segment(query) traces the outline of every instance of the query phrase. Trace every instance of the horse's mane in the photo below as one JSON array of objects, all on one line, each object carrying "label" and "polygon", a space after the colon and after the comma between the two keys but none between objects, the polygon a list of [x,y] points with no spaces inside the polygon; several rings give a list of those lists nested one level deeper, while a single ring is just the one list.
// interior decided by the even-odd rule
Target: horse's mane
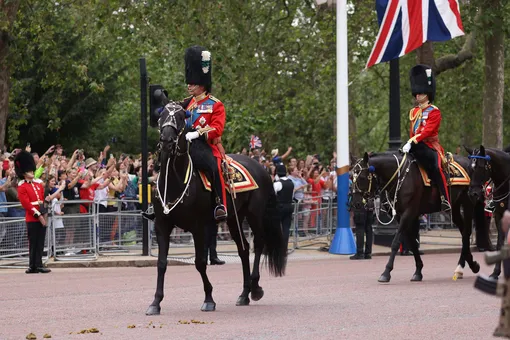
[{"label": "horse's mane", "polygon": [[[510,145],[507,149],[503,150],[502,150],[495,148],[485,148],[486,152],[489,151],[494,154],[498,156],[504,158],[508,158],[510,155],[509,156],[510,149]],[[509,149],[509,151],[505,151],[508,149]]]},{"label": "horse's mane", "polygon": [[374,158],[390,158],[394,159],[394,155],[397,156],[398,159],[402,159],[403,155],[397,151],[382,151],[384,152],[370,153],[369,154],[369,159]]},{"label": "horse's mane", "polygon": [[504,149],[504,152],[509,153],[510,153],[510,145],[508,146]]}]

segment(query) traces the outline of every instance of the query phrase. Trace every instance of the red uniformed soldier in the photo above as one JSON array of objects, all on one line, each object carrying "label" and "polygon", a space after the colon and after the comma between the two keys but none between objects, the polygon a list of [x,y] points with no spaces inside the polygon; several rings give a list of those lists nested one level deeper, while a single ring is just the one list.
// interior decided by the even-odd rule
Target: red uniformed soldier
[{"label": "red uniformed soldier", "polygon": [[411,122],[410,131],[410,139],[403,147],[403,152],[411,152],[419,164],[427,173],[432,182],[438,186],[441,196],[441,207],[443,211],[447,211],[451,209],[447,188],[446,178],[442,170],[442,162],[444,155],[444,150],[440,144],[438,135],[441,121],[441,112],[436,106],[432,105],[435,95],[435,80],[431,67],[424,65],[417,65],[410,70],[410,78],[412,94],[419,105],[411,110],[409,116]]},{"label": "red uniformed soldier", "polygon": [[43,205],[44,197],[44,188],[41,181],[34,178],[34,172],[36,169],[35,163],[32,155],[26,151],[22,151],[15,157],[15,168],[16,174],[21,180],[18,185],[18,198],[26,213],[25,218],[27,226],[27,232],[29,244],[29,267],[26,271],[27,274],[34,273],[48,273],[52,270],[43,267],[42,257],[47,229],[45,215],[46,211]]}]

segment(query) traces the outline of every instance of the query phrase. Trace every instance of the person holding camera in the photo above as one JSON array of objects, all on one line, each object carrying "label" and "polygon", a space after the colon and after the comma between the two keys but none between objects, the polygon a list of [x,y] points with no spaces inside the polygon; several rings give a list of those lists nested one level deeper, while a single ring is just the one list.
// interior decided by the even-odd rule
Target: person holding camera
[{"label": "person holding camera", "polygon": [[24,179],[19,183],[18,190],[18,198],[26,213],[25,218],[29,243],[29,267],[26,271],[27,274],[38,273],[48,273],[52,270],[43,267],[42,258],[47,229],[46,216],[46,210],[43,205],[44,201],[44,188],[41,181],[34,178],[34,173],[36,169],[36,165],[33,156],[28,152],[22,151],[15,157],[15,168],[16,174],[19,179]]},{"label": "person holding camera", "polygon": [[7,217],[8,208],[3,205],[7,203],[6,192],[9,188],[11,185],[13,179],[13,175],[10,171],[8,166],[7,169],[1,168],[0,173],[4,176],[0,176],[0,218],[5,217]]}]

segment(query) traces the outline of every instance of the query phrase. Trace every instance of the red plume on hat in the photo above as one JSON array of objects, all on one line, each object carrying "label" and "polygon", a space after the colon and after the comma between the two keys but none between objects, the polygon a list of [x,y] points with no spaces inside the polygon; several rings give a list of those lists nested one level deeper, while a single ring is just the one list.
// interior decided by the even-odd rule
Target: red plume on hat
[{"label": "red plume on hat", "polygon": [[33,157],[29,152],[25,151],[20,151],[16,156],[14,161],[16,174],[19,179],[23,179],[24,178],[24,174],[28,172],[35,171],[36,169],[36,165]]}]

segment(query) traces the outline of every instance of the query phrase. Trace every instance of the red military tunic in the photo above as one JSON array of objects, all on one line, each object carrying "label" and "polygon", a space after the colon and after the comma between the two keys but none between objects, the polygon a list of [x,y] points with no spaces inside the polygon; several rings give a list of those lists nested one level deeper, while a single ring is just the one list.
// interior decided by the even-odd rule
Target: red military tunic
[{"label": "red military tunic", "polygon": [[411,141],[415,143],[422,142],[439,153],[438,158],[441,159],[444,157],[444,150],[440,144],[438,135],[441,121],[441,111],[435,106],[430,104],[424,108],[416,107],[411,110],[409,116],[411,122],[410,133]]},{"label": "red military tunic", "polygon": [[185,110],[188,111],[189,118],[187,120],[187,125],[194,128],[196,130],[201,134],[206,134],[206,139],[212,150],[213,154],[216,158],[222,158],[221,152],[218,148],[217,144],[223,134],[226,118],[225,109],[223,103],[216,98],[209,94],[203,94],[197,97],[193,97]]},{"label": "red military tunic", "polygon": [[203,93],[203,94],[196,97],[193,97],[186,108],[187,114],[187,118],[186,123],[188,127],[192,127],[202,135],[205,134],[207,142],[210,146],[217,161],[217,165],[220,176],[220,180],[223,193],[223,202],[222,202],[226,209],[227,205],[224,179],[222,175],[221,165],[222,153],[219,148],[221,145],[221,137],[223,133],[226,119],[225,109],[223,103],[211,95]]},{"label": "red military tunic", "polygon": [[18,197],[21,204],[25,210],[26,214],[25,215],[26,222],[39,222],[38,216],[42,213],[39,210],[39,206],[43,204],[44,196],[44,188],[41,180],[34,179],[32,182],[27,182],[23,180],[19,182],[18,187]]}]

